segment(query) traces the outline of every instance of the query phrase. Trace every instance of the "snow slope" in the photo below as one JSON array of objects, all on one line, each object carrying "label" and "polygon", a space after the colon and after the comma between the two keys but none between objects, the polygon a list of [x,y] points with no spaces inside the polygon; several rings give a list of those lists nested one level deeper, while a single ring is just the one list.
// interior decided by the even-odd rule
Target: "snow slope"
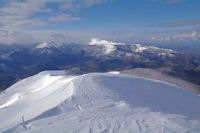
[{"label": "snow slope", "polygon": [[85,133],[126,133],[130,132],[139,133],[172,133],[176,132],[181,133],[196,133],[200,132],[200,97],[190,92],[172,85],[161,82],[146,79],[137,77],[122,75],[107,73],[93,73],[76,76],[66,75],[65,71],[45,71],[21,81],[8,88],[5,94],[0,94],[0,132],[7,133],[38,133],[64,133],[78,132]]}]

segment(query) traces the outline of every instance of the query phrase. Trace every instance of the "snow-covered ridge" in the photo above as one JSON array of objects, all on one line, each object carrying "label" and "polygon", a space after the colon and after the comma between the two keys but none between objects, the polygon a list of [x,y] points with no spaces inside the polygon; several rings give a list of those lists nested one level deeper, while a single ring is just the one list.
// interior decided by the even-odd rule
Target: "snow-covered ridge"
[{"label": "snow-covered ridge", "polygon": [[166,55],[173,56],[174,53],[178,53],[175,51],[170,49],[160,48],[155,46],[151,46],[150,44],[150,46],[146,46],[139,44],[131,44],[134,45],[136,48],[131,49],[135,52],[141,53],[145,51],[146,50],[148,50],[153,51],[158,53],[158,55]]},{"label": "snow-covered ridge", "polygon": [[94,38],[90,41],[89,45],[95,45],[100,46],[104,49],[101,50],[103,50],[103,54],[110,54],[115,51],[117,50],[117,46],[124,45],[128,45],[133,46],[131,50],[133,51],[131,52],[141,53],[145,51],[153,51],[157,53],[158,53],[159,56],[166,55],[170,56],[174,56],[173,53],[177,52],[170,49],[159,48],[154,46],[147,46],[140,44],[131,44],[121,43],[104,40],[102,40]]},{"label": "snow-covered ridge", "polygon": [[114,73],[91,73],[77,76],[67,75],[65,71],[45,71],[21,81],[8,88],[5,94],[0,95],[0,131],[5,133],[26,132],[32,133],[39,132],[57,133],[66,132],[79,132],[83,133],[88,132],[95,133],[106,132],[125,133],[132,132],[139,133],[146,132],[150,133],[161,132],[165,132],[169,133],[174,132],[179,132],[183,133],[190,132],[200,132],[200,97],[196,95],[178,87],[160,82],[137,77],[129,76]]}]

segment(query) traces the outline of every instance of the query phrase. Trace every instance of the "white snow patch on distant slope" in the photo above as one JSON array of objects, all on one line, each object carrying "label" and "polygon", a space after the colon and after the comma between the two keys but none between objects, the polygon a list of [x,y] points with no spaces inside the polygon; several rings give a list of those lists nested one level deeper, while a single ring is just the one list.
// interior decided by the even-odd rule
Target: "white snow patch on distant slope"
[{"label": "white snow patch on distant slope", "polygon": [[48,47],[48,43],[46,42],[40,44],[35,48],[40,48],[38,49],[42,48],[40,49]]},{"label": "white snow patch on distant slope", "polygon": [[140,44],[136,44],[134,45],[138,48],[135,49],[135,52],[140,52],[140,53],[149,48],[143,46]]}]

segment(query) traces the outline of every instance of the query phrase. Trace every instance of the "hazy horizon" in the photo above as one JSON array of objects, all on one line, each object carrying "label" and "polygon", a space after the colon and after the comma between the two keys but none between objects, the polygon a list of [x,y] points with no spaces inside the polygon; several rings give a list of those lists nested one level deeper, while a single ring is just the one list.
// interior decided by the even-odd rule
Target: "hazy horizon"
[{"label": "hazy horizon", "polygon": [[10,44],[30,45],[52,40],[64,43],[72,43],[85,44],[89,43],[92,38],[96,38],[110,41],[130,43],[137,43],[161,45],[191,45],[193,44],[198,45],[200,41],[200,14],[199,16],[200,7],[199,9],[200,1],[196,0],[191,1],[189,0],[143,0],[139,1],[133,0],[125,0],[127,1],[119,0],[2,0],[0,3],[0,43],[5,45]]}]

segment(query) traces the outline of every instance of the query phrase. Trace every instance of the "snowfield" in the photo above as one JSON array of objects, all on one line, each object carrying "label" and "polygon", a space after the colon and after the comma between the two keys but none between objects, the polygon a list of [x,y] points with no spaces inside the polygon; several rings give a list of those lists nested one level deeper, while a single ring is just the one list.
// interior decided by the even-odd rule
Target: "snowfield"
[{"label": "snowfield", "polygon": [[66,75],[65,71],[45,71],[38,74],[20,81],[9,88],[5,92],[0,95],[0,132],[5,133],[200,133],[200,97],[184,89],[162,82],[131,76],[124,75],[113,73],[93,73],[81,75]]}]

